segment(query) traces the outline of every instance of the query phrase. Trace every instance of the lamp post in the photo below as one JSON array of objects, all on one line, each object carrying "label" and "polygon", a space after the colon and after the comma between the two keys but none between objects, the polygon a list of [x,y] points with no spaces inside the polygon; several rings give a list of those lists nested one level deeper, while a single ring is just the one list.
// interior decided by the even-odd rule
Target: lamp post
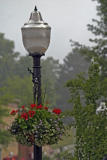
[{"label": "lamp post", "polygon": [[[50,36],[51,28],[48,24],[44,22],[40,13],[37,9],[36,6],[33,12],[32,12],[29,20],[27,24],[26,22],[22,28],[21,27],[22,33],[22,38],[25,49],[29,52],[29,56],[32,56],[33,60],[33,70],[32,72],[29,68],[28,70],[32,75],[33,89],[34,101],[34,105],[37,101],[38,105],[42,103],[41,94],[41,73],[40,60],[41,56],[43,56],[48,48],[50,41]],[[36,145],[34,145],[34,160],[42,160],[42,147],[40,147]]]}]

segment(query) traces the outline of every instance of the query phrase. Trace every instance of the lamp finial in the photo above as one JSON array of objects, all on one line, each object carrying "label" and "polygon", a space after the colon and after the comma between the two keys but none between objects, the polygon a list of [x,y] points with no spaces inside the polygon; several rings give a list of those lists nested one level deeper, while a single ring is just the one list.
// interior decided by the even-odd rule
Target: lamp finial
[{"label": "lamp finial", "polygon": [[37,7],[35,5],[34,11],[37,11]]}]

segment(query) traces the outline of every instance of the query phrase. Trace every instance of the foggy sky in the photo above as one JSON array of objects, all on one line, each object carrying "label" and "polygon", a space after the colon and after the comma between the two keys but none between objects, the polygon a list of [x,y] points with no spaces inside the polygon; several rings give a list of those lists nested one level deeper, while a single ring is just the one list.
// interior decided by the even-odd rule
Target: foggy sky
[{"label": "foggy sky", "polygon": [[71,50],[69,40],[72,39],[76,41],[78,41],[85,44],[89,44],[88,39],[93,36],[92,35],[91,33],[87,31],[87,27],[85,26],[89,23],[93,23],[91,21],[92,18],[96,18],[96,2],[92,2],[91,0],[0,0],[0,32],[1,32],[5,33],[5,37],[7,38],[15,41],[15,50],[21,52],[22,55],[25,55],[27,53],[24,48],[22,43],[21,32],[20,28],[21,28],[26,21],[27,23],[31,12],[34,10],[34,6],[37,5],[38,10],[40,11],[45,22],[46,22],[52,27],[51,38],[51,42],[47,52],[46,53],[46,57],[49,56],[53,56],[54,58],[62,60]]}]

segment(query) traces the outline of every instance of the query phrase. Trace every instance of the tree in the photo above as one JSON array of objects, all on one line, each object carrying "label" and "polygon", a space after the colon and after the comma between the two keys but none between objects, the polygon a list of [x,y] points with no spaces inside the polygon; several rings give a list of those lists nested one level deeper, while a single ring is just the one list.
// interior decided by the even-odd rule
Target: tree
[{"label": "tree", "polygon": [[[7,145],[9,143],[10,139],[9,133],[4,129],[3,128],[5,124],[6,126],[6,124],[3,120],[4,117],[8,116],[8,111],[3,104],[6,103],[4,96],[5,98],[6,96],[6,95],[5,93],[3,98],[2,96],[3,88],[2,88],[4,85],[7,78],[8,77],[12,76],[14,72],[15,62],[16,64],[16,59],[18,58],[19,54],[18,52],[14,52],[14,42],[9,40],[5,38],[3,33],[0,33],[0,144],[3,145]],[[11,95],[9,95],[8,100],[10,96]],[[4,97],[4,101],[3,99]]]},{"label": "tree", "polygon": [[[19,60],[17,60],[14,66],[16,70],[16,71],[13,75],[13,72],[10,78],[9,76],[4,82],[5,85],[4,86],[0,88],[0,97],[1,95],[0,102],[2,104],[8,104],[8,103],[13,101],[16,100],[20,101],[21,104],[26,104],[33,103],[33,92],[32,75],[27,71],[27,67],[31,68],[32,64],[32,60],[30,57],[26,56],[22,56]],[[48,59],[42,60],[41,67],[42,65],[41,71],[42,71],[41,75],[42,85],[42,93],[43,103],[45,98],[45,102],[48,101],[51,105],[51,106],[56,104],[56,97],[57,99],[56,92],[56,82],[58,75],[59,68],[59,64],[58,60],[55,60],[51,57],[46,58]]]},{"label": "tree", "polygon": [[58,97],[58,96],[56,92],[57,88],[56,84],[59,76],[60,65],[58,60],[53,59],[52,57],[48,57],[47,59],[43,60],[42,61],[42,69],[41,67],[42,75],[42,89],[43,93],[42,94],[44,98],[43,99],[45,98],[45,101],[49,101],[47,102],[51,103],[52,106],[55,106],[56,105],[56,101]]},{"label": "tree", "polygon": [[0,86],[3,86],[4,82],[8,76],[9,78],[14,72],[15,74],[15,67],[16,59],[18,58],[19,54],[18,52],[14,52],[14,42],[9,40],[5,38],[3,33],[0,33]]},{"label": "tree", "polygon": [[[88,28],[88,30],[92,32],[96,37],[93,41],[92,39],[89,40],[95,43],[96,43],[96,47],[95,45],[94,50],[99,56],[101,55],[102,57],[106,57],[107,53],[107,1],[105,0],[94,0],[98,2],[97,9],[97,15],[99,16],[99,20],[97,20],[93,19],[93,22],[97,24],[95,25],[90,25],[89,23]],[[100,35],[100,39],[99,37]]]},{"label": "tree", "polygon": [[70,105],[68,103],[69,97],[69,93],[65,86],[66,80],[67,82],[70,78],[71,79],[75,78],[76,74],[80,74],[78,73],[83,72],[87,73],[89,65],[88,61],[85,60],[84,56],[83,56],[80,54],[79,54],[77,49],[76,48],[64,58],[64,61],[60,68],[59,75],[57,82],[57,95],[60,95],[58,101],[57,99],[57,104],[63,108],[64,109],[69,109],[70,107]]},{"label": "tree", "polygon": [[102,66],[102,73],[103,77],[107,77],[107,1],[105,0],[95,0],[98,2],[97,9],[97,15],[99,16],[99,20],[92,19],[94,20],[92,21],[96,23],[96,25],[88,25],[88,30],[92,32],[96,37],[95,39],[90,39],[90,41],[95,43],[96,44],[93,48],[94,53],[100,57],[102,58],[99,58],[100,65]]},{"label": "tree", "polygon": [[93,19],[92,20],[94,24],[88,24],[88,30],[92,32],[94,34],[95,38],[94,39],[90,38],[89,40],[94,44],[90,47],[90,46],[83,45],[78,43],[79,42],[73,42],[71,39],[71,45],[74,47],[78,48],[79,51],[80,49],[80,53],[86,55],[89,59],[93,59],[91,58],[96,57],[99,62],[100,65],[102,69],[102,80],[105,77],[107,77],[107,1],[105,0],[94,0],[92,1],[97,1],[98,3],[97,8],[96,6],[97,12],[98,17],[99,15],[99,20]]},{"label": "tree", "polygon": [[0,106],[0,145],[4,146],[8,145],[11,139],[11,137],[8,131],[6,130],[5,130],[4,126],[6,126],[6,124],[3,120],[4,117],[8,116],[8,110],[1,105]]},{"label": "tree", "polygon": [[[70,95],[70,102],[71,102],[73,106],[73,110],[71,114],[74,119],[75,120],[71,123],[76,129],[76,146],[75,144],[76,150],[75,154],[77,160],[84,160],[88,159],[89,160],[93,160],[97,159],[98,160],[102,159],[107,152],[107,110],[104,111],[98,114],[96,114],[96,109],[97,109],[99,105],[99,101],[103,94],[100,71],[98,63],[92,63],[89,69],[88,75],[88,79],[84,77],[84,76],[80,74],[76,79],[70,80],[67,84],[68,89],[69,87]],[[82,92],[82,97],[81,95]],[[106,97],[107,99],[107,94]]]},{"label": "tree", "polygon": [[10,79],[10,77],[6,80],[5,85],[5,86],[1,88],[1,92],[0,93],[1,97],[0,102],[1,100],[1,104],[8,104],[10,102],[18,103],[20,105],[25,105],[33,103],[33,99],[32,86],[32,82],[31,77],[27,76],[25,76],[22,78],[21,78],[18,76],[15,76],[11,77]]},{"label": "tree", "polygon": [[16,61],[15,70],[15,75],[17,75],[21,77],[22,78],[25,76],[30,76],[30,72],[29,74],[28,69],[29,67],[31,70],[32,66],[32,58],[30,56],[26,55],[24,56],[20,56],[20,58]]}]

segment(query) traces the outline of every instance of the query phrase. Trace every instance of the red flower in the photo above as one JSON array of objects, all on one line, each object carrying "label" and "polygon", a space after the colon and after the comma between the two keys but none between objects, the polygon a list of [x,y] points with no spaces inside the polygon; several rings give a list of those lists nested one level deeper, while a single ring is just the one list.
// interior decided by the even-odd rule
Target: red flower
[{"label": "red flower", "polygon": [[31,110],[29,110],[28,115],[29,113],[29,117],[33,117],[34,116],[36,112]]},{"label": "red flower", "polygon": [[23,109],[26,107],[24,105],[20,107]]},{"label": "red flower", "polygon": [[55,110],[54,108],[52,112],[59,115],[62,111],[60,110],[62,109],[59,109],[55,108]]},{"label": "red flower", "polygon": [[31,108],[37,107],[36,106],[36,104],[31,104]]},{"label": "red flower", "polygon": [[19,110],[16,110],[16,112],[17,114]]},{"label": "red flower", "polygon": [[10,113],[11,115],[15,115],[16,114],[16,110],[12,110]]},{"label": "red flower", "polygon": [[28,114],[26,113],[22,113],[21,115],[21,119],[22,118],[26,120],[28,120]]},{"label": "red flower", "polygon": [[44,107],[45,110],[48,110],[48,107]]},{"label": "red flower", "polygon": [[43,107],[41,104],[40,105],[35,108],[37,109],[42,109]]}]

